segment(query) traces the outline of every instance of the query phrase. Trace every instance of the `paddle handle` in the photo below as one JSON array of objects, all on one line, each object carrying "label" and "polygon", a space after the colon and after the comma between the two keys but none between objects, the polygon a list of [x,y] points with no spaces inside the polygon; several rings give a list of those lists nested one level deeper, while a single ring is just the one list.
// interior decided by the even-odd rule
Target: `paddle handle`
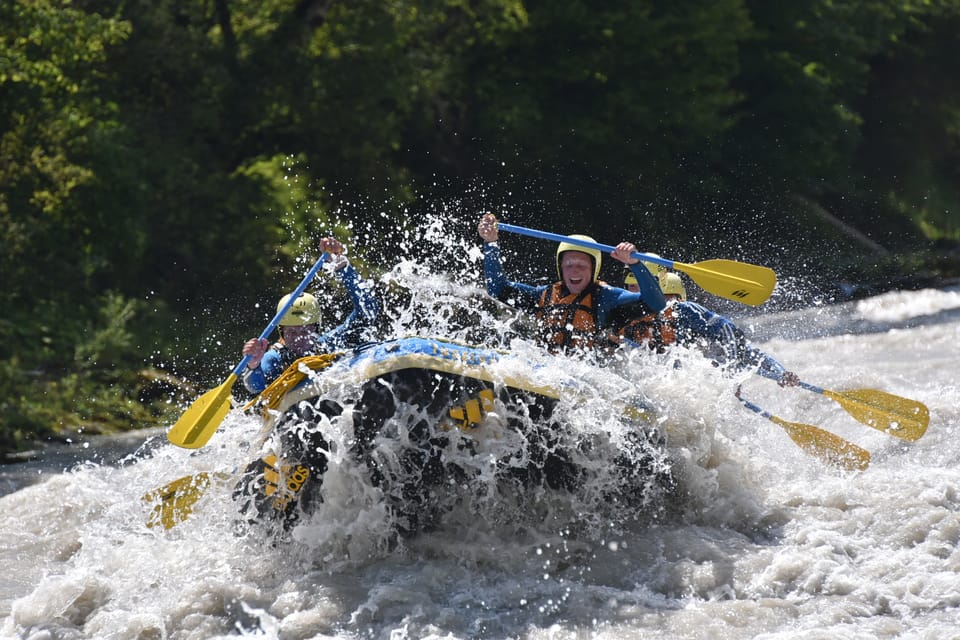
[{"label": "paddle handle", "polygon": [[[614,246],[592,242],[581,239],[523,227],[500,222],[497,223],[498,230],[506,231],[537,238],[562,242],[593,249],[608,253],[615,250]],[[639,252],[633,252],[630,256],[636,259],[659,264],[673,269],[674,261],[656,256]]]},{"label": "paddle handle", "polygon": [[739,389],[736,396],[739,401],[747,408],[761,415],[762,417],[767,418],[771,420],[776,417],[771,414],[757,405],[753,403],[739,395]]},{"label": "paddle handle", "polygon": [[814,392],[822,395],[826,395],[825,389],[813,385],[806,382],[800,381],[798,386],[806,390]]},{"label": "paddle handle", "polygon": [[[296,288],[291,294],[286,303],[278,310],[276,314],[260,335],[259,340],[267,339],[278,325],[281,320],[315,277],[317,273],[329,256],[329,252],[324,252],[319,258]],[[247,354],[239,363],[233,371],[234,376],[240,376],[243,372],[245,367],[252,358],[252,355]]]}]

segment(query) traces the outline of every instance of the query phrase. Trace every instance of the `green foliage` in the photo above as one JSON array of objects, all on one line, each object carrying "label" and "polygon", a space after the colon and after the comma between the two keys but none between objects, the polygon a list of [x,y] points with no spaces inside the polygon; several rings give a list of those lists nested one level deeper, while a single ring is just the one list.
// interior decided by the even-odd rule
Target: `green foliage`
[{"label": "green foliage", "polygon": [[41,300],[31,312],[16,312],[0,326],[0,339],[13,353],[3,353],[0,364],[0,450],[22,449],[32,441],[47,439],[71,432],[106,433],[156,425],[160,419],[168,418],[175,407],[171,404],[183,382],[143,364],[142,341],[130,325],[147,309],[145,304],[108,292],[85,308]]},{"label": "green foliage", "polygon": [[[862,209],[857,222],[876,219],[876,208],[891,218],[912,222],[925,238],[960,240],[960,218],[957,214],[960,189],[960,60],[955,54],[960,42],[960,2],[918,2],[909,4],[911,15],[895,45],[873,61],[869,91],[860,106],[866,117],[865,138],[856,156],[866,175],[857,196],[869,202],[870,194],[881,194],[874,210]],[[902,229],[894,229],[889,235],[891,243],[902,239]]]},{"label": "green foliage", "polygon": [[931,253],[931,241],[960,241],[956,212],[960,206],[960,0],[803,0],[776,4],[757,0],[615,0],[600,3],[583,0],[358,0],[351,2],[124,0],[0,2],[0,271],[5,276],[0,324],[0,450],[58,430],[143,424],[159,418],[185,376],[201,385],[219,380],[265,313],[316,257],[316,241],[331,233],[352,244],[352,261],[367,270],[389,268],[400,252],[417,250],[393,241],[424,207],[446,202],[468,229],[480,209],[507,212],[512,221],[558,231],[576,229],[610,242],[628,236],[674,256],[745,258],[785,269],[816,257],[854,265],[876,262],[842,225],[861,231],[894,254],[881,268],[918,269],[922,260],[949,269]]},{"label": "green foliage", "polygon": [[737,80],[747,97],[739,109],[738,126],[730,140],[731,168],[740,177],[756,177],[781,184],[781,188],[817,195],[831,189],[848,190],[854,182],[848,167],[853,153],[861,142],[862,117],[856,108],[870,81],[870,60],[893,44],[905,25],[904,3],[885,0],[852,3],[827,0],[802,0],[782,5],[759,1],[747,3],[757,29],[742,50],[743,72]]},{"label": "green foliage", "polygon": [[76,265],[77,254],[66,256],[50,251],[55,247],[65,249],[62,239],[72,236],[84,222],[69,218],[70,201],[78,188],[94,179],[91,169],[78,160],[88,132],[99,118],[110,118],[111,106],[97,95],[97,85],[108,50],[130,34],[131,23],[81,11],[68,3],[39,0],[32,2],[8,2],[0,4],[0,172],[0,269],[7,277],[0,301],[15,300],[36,282],[38,263]]},{"label": "green foliage", "polygon": [[[452,180],[455,190],[464,175],[479,175],[487,200],[502,200],[538,216],[546,212],[562,227],[582,226],[585,220],[607,215],[634,232],[646,232],[649,223],[638,216],[630,220],[630,202],[656,200],[678,183],[687,183],[689,169],[707,164],[715,157],[714,139],[733,124],[728,112],[741,97],[731,84],[739,68],[738,43],[749,34],[750,21],[739,0],[716,2],[631,2],[595,3],[578,0],[530,4],[487,38],[473,37],[462,28],[444,49],[453,81],[424,87],[419,94],[404,161],[420,175],[438,173]],[[428,36],[419,41],[437,42]]]}]

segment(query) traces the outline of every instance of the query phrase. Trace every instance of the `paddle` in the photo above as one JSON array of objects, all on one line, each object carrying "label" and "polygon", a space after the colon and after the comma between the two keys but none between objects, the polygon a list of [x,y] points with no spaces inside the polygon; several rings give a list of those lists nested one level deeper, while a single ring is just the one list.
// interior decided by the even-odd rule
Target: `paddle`
[{"label": "paddle", "polygon": [[[231,398],[232,388],[238,377],[243,371],[252,356],[246,354],[228,377],[220,386],[205,393],[193,403],[168,432],[168,441],[183,448],[196,449],[204,446],[216,431],[231,407]],[[279,310],[258,338],[261,340],[266,339],[312,280],[328,257],[328,253],[324,252],[290,296],[288,300]]]},{"label": "paddle", "polygon": [[182,477],[144,495],[141,501],[154,505],[147,523],[148,528],[161,525],[168,530],[183,521],[192,513],[194,505],[206,491],[212,481],[225,482],[231,478],[230,474],[201,472],[195,475]]},{"label": "paddle", "polygon": [[852,416],[863,424],[898,438],[909,441],[916,441],[925,433],[929,422],[929,410],[923,403],[874,389],[856,389],[844,391],[830,391],[801,381],[799,386],[805,389],[825,396],[837,402]]},{"label": "paddle", "polygon": [[739,386],[735,395],[746,407],[782,427],[796,444],[805,451],[829,464],[849,470],[864,470],[870,465],[870,452],[834,434],[812,425],[787,421],[769,413],[741,396]]},{"label": "paddle", "polygon": [[[703,261],[693,264],[681,263],[649,254],[634,252],[631,257],[638,259],[659,264],[685,273],[704,290],[716,295],[752,306],[760,305],[769,298],[776,284],[776,275],[774,271],[766,267],[724,259],[715,259]],[[613,251],[615,247],[591,242],[580,239],[498,222],[497,226],[499,230],[596,249],[608,253]]]}]

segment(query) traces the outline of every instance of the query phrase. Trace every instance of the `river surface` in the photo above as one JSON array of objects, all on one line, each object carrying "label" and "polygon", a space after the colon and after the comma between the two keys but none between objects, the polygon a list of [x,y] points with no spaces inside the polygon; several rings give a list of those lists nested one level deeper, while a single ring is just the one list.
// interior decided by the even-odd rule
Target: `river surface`
[{"label": "river surface", "polygon": [[[601,524],[560,495],[537,505],[504,506],[494,519],[463,507],[433,530],[392,544],[376,502],[355,485],[332,482],[324,509],[282,541],[238,526],[229,488],[212,488],[186,521],[169,530],[148,527],[144,494],[176,478],[204,471],[229,471],[246,458],[259,424],[255,417],[233,411],[207,446],[193,452],[167,444],[161,433],[140,434],[112,449],[69,450],[70,457],[0,470],[0,636],[12,638],[208,639],[225,637],[376,639],[436,638],[613,639],[960,639],[960,289],[949,288],[889,293],[856,302],[736,318],[757,344],[812,384],[831,390],[872,388],[920,401],[930,410],[929,431],[917,442],[905,442],[862,424],[835,402],[809,390],[781,388],[760,376],[724,377],[702,359],[684,358],[680,368],[630,357],[609,375],[610,387],[653,399],[682,488],[681,496],[654,515],[636,518],[614,513]],[[828,430],[869,451],[873,461],[864,472],[832,468],[799,448],[778,425],[744,408],[733,395],[739,383],[746,397],[775,416]],[[396,331],[414,329],[411,308],[391,311]],[[598,427],[588,414],[570,428],[587,432]],[[430,318],[430,331],[443,335],[447,318]]]}]

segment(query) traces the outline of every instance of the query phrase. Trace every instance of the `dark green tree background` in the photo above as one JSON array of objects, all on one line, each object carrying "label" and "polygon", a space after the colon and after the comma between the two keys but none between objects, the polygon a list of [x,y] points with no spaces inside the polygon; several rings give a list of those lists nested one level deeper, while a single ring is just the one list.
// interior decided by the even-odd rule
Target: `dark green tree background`
[{"label": "dark green tree background", "polygon": [[[274,300],[279,280],[295,282],[318,237],[330,233],[367,238],[358,263],[374,271],[394,263],[396,226],[415,226],[418,209],[449,201],[465,242],[476,242],[473,228],[479,211],[496,210],[515,222],[557,232],[587,232],[607,243],[630,237],[643,247],[684,261],[721,256],[762,263],[803,281],[813,261],[833,277],[898,279],[912,272],[950,273],[949,247],[960,241],[960,0],[799,0],[784,3],[755,0],[612,0],[446,0],[442,1],[138,0],[16,0],[0,4],[0,261],[5,286],[0,293],[0,448],[9,449],[58,431],[138,426],[161,418],[173,387],[189,394],[184,378],[203,386],[223,375],[234,353],[222,347],[249,333],[248,309]],[[541,268],[539,248],[531,253],[531,269]]]}]

